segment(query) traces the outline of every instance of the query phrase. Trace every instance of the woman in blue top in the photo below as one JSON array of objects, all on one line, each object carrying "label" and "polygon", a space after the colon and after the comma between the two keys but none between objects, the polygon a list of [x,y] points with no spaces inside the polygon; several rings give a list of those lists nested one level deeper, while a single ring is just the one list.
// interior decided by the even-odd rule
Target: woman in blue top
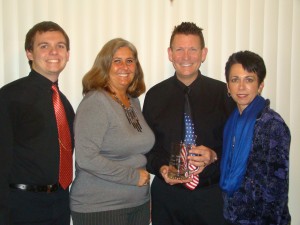
[{"label": "woman in blue top", "polygon": [[270,108],[270,101],[260,96],[264,86],[264,79],[266,75],[266,69],[263,59],[258,55],[249,51],[241,51],[231,55],[226,63],[225,72],[228,89],[228,93],[232,96],[233,100],[237,103],[237,107],[229,118],[224,129],[223,150],[221,165],[221,178],[220,185],[224,193],[224,216],[228,224],[259,225],[269,225],[273,224],[282,225],[290,224],[291,219],[288,207],[289,157],[290,142],[291,138],[289,129],[280,115]]}]

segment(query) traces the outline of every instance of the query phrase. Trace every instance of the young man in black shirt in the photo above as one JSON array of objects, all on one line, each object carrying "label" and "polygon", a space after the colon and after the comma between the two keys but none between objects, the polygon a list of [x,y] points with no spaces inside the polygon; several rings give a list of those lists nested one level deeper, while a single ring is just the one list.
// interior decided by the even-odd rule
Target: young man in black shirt
[{"label": "young man in black shirt", "polygon": [[[39,23],[30,29],[26,36],[25,45],[26,54],[30,65],[31,71],[27,77],[21,78],[4,86],[0,90],[0,174],[0,225],[16,224],[29,225],[37,224],[42,225],[70,225],[69,194],[68,186],[72,180],[72,170],[70,171],[72,164],[73,134],[72,126],[74,118],[73,108],[65,96],[58,90],[58,95],[63,105],[65,117],[65,124],[62,128],[68,133],[68,146],[64,146],[62,138],[59,134],[53,102],[53,95],[52,86],[57,86],[58,79],[61,72],[65,67],[69,59],[69,38],[63,29],[56,23],[49,21]],[[69,170],[59,167],[63,160],[61,149],[66,149],[68,156],[65,161]],[[60,173],[67,173],[67,180],[63,183],[59,178]]]}]

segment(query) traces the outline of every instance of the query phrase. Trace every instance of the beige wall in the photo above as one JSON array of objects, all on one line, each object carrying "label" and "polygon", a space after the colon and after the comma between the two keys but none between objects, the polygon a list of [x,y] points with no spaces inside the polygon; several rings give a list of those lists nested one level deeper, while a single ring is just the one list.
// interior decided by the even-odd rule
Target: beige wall
[{"label": "beige wall", "polygon": [[202,73],[217,79],[224,80],[224,65],[229,55],[235,51],[248,49],[256,52],[264,58],[268,71],[263,96],[271,99],[271,106],[281,114],[291,129],[292,137],[290,175],[290,200],[289,204],[292,216],[292,225],[300,225],[300,215],[297,209],[300,202],[300,177],[297,173],[300,169],[300,154],[298,149],[300,145],[300,106],[299,102],[300,90],[299,86],[300,82],[300,0],[172,0],[98,0],[0,0],[0,86],[28,74],[29,69],[23,47],[25,34],[32,25],[43,20],[52,20],[60,24],[69,34],[71,41],[71,57],[67,67],[60,77],[60,85],[76,110],[81,98],[81,80],[83,75],[91,66],[97,53],[105,42],[116,37],[122,37],[134,43],[138,49],[140,58],[144,71],[147,88],[172,75],[174,71],[167,58],[167,49],[170,35],[173,27],[182,21],[191,21],[203,28],[207,46],[209,50],[207,59],[202,68]]}]

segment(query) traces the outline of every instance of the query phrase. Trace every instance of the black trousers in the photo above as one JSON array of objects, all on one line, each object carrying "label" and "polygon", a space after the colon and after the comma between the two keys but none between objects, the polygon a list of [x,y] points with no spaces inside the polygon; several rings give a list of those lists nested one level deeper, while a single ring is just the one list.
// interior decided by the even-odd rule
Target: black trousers
[{"label": "black trousers", "polygon": [[69,190],[64,190],[60,188],[55,192],[51,193],[39,192],[33,192],[11,189],[10,196],[10,218],[13,225],[70,225],[70,219],[69,196]]},{"label": "black trousers", "polygon": [[192,191],[187,189],[181,185],[177,185],[171,186],[159,178],[155,177],[151,185],[152,207],[152,225],[224,225],[225,223],[223,216],[223,203],[221,191],[218,184],[214,184],[210,186],[197,189]]}]

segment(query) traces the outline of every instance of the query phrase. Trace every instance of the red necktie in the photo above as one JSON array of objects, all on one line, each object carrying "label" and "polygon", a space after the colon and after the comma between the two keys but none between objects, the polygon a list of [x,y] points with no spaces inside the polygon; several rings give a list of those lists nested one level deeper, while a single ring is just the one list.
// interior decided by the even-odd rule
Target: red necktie
[{"label": "red necktie", "polygon": [[72,181],[73,171],[72,172],[73,168],[72,162],[73,164],[72,155],[72,149],[71,138],[68,121],[67,120],[65,110],[62,102],[60,98],[57,86],[54,83],[52,86],[53,94],[52,96],[54,108],[58,131],[58,137],[60,149],[60,154],[59,177],[59,182],[62,188],[65,189],[70,185]]}]

